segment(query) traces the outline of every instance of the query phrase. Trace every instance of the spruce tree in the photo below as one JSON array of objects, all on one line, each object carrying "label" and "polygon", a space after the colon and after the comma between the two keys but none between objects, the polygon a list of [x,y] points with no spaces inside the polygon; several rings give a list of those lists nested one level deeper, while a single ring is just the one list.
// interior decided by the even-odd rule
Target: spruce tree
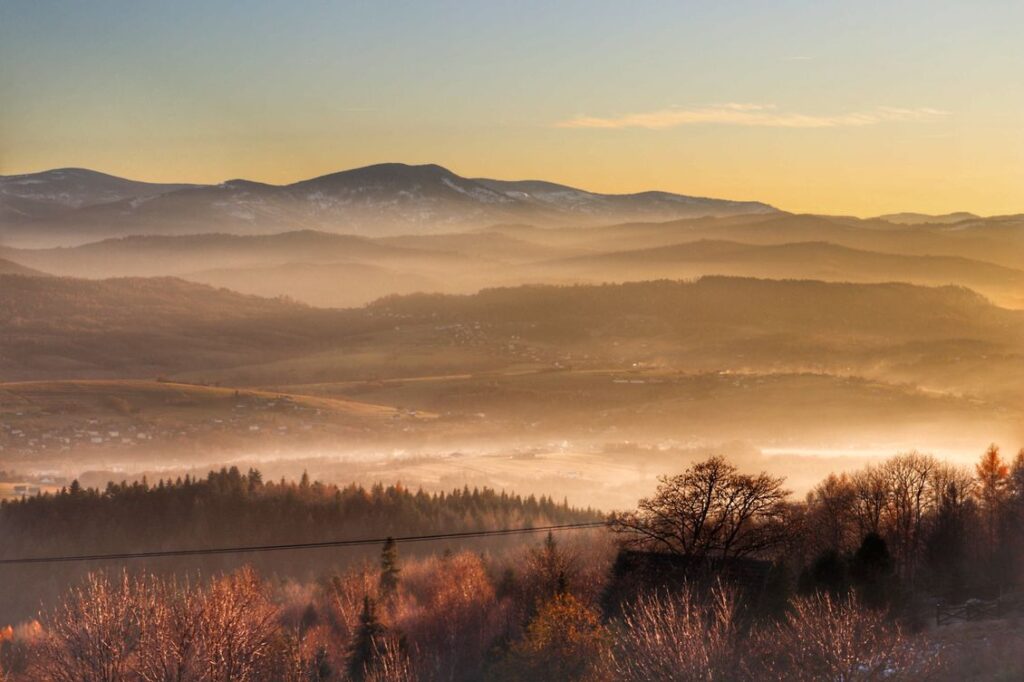
[{"label": "spruce tree", "polygon": [[359,624],[354,637],[348,663],[349,678],[357,682],[361,682],[366,679],[367,672],[373,665],[377,650],[377,641],[384,631],[384,627],[379,621],[376,614],[376,605],[373,599],[366,595],[364,597],[363,609],[360,615]]},{"label": "spruce tree", "polygon": [[397,545],[393,538],[388,537],[385,542],[381,553],[380,574],[380,581],[379,586],[382,595],[386,597],[391,596],[396,590],[398,585],[399,575],[401,570],[399,564]]}]

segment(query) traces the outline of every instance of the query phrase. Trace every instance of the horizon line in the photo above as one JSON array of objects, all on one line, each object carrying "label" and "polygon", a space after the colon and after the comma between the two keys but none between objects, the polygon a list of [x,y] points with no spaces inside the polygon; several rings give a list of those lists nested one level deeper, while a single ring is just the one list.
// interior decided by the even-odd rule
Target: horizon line
[{"label": "horizon line", "polygon": [[341,173],[388,165],[401,166],[412,168],[437,167],[469,181],[492,180],[507,182],[544,182],[594,194],[610,196],[625,196],[657,192],[703,199],[762,204],[779,212],[794,215],[813,215],[833,217],[850,217],[863,220],[903,214],[910,214],[933,217],[943,217],[963,213],[982,219],[995,219],[1024,215],[1024,208],[1016,212],[994,213],[957,209],[941,212],[920,211],[906,208],[875,213],[832,212],[825,210],[792,211],[765,200],[757,199],[739,199],[690,193],[683,191],[652,188],[625,192],[605,192],[587,189],[564,182],[536,177],[504,178],[478,175],[463,175],[447,166],[436,162],[412,163],[401,161],[380,161],[302,177],[285,183],[277,183],[243,177],[232,177],[216,182],[206,182],[191,180],[161,180],[143,179],[80,165],[57,166],[35,170],[0,173],[0,179],[41,174],[59,171],[82,171],[99,174],[126,181],[158,185],[184,185],[197,187],[218,187],[234,181],[245,181],[280,188]]}]

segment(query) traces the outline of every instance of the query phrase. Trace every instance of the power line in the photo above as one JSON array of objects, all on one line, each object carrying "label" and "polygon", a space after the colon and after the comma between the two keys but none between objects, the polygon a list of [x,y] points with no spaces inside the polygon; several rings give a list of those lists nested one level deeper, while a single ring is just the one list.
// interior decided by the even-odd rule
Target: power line
[{"label": "power line", "polygon": [[[141,559],[154,558],[251,553],[376,545],[384,543],[388,538],[335,540],[315,542],[190,549],[177,549],[142,552],[130,552],[103,554],[65,555],[0,559],[0,565],[60,563]],[[514,535],[596,528],[606,526],[605,522],[598,521],[546,526],[463,532],[392,537],[394,541],[400,543],[441,541],[451,539]]]}]

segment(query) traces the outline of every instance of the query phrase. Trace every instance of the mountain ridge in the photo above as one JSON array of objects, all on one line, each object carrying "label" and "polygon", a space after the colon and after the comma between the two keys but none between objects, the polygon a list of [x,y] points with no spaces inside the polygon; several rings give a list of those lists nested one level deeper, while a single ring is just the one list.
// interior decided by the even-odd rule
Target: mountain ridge
[{"label": "mountain ridge", "polygon": [[770,214],[778,210],[762,202],[736,201],[653,191],[619,195],[597,193],[544,181],[506,181],[466,178],[436,164],[383,163],[340,171],[281,185],[236,178],[217,184],[172,184],[144,183],[85,169],[60,169],[0,178],[0,237],[20,245],[65,245],[130,234],[182,234],[212,231],[253,234],[309,229],[377,236],[432,233],[485,227],[492,224],[523,222],[545,225],[614,223],[640,219],[653,220],[715,215]]}]

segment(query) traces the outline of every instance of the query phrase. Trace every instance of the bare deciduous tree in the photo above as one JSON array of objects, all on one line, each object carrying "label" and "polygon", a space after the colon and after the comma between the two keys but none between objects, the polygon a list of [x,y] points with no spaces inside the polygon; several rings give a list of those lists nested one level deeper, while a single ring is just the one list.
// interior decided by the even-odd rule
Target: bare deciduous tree
[{"label": "bare deciduous tree", "polygon": [[880,534],[882,530],[882,519],[888,498],[888,491],[885,478],[880,468],[870,466],[850,476],[854,494],[853,505],[853,512],[858,528],[858,536],[863,537],[871,533]]},{"label": "bare deciduous tree", "polygon": [[761,555],[781,545],[787,538],[785,523],[788,491],[782,488],[784,479],[770,476],[763,472],[757,475],[742,474],[723,458],[715,456],[695,465],[680,475],[663,477],[654,497],[641,499],[636,512],[617,515],[612,519],[612,528],[618,532],[628,534],[634,544],[650,549],[663,551],[698,560],[721,560]]},{"label": "bare deciduous tree", "polygon": [[204,680],[228,682],[234,680],[258,680],[267,671],[275,642],[277,608],[270,600],[265,587],[252,569],[246,568],[214,581],[206,591],[199,625],[200,639],[199,659]]},{"label": "bare deciduous tree", "polygon": [[856,502],[856,490],[849,477],[844,474],[838,475],[830,474],[826,479],[813,488],[807,497],[807,520],[806,525],[813,550],[817,553],[831,550],[837,552],[847,552],[856,546],[862,536],[858,532],[854,510]]},{"label": "bare deciduous tree", "polygon": [[289,672],[289,638],[282,636],[278,617],[279,608],[272,603],[265,587],[250,568],[214,580],[205,590],[151,576],[133,581],[125,573],[115,582],[102,572],[88,575],[83,586],[72,590],[54,612],[45,618],[35,656],[35,677],[59,682],[88,681],[141,680],[145,682],[252,681],[266,679],[296,679]]},{"label": "bare deciduous tree", "polygon": [[505,606],[498,601],[485,566],[479,555],[469,552],[461,552],[448,557],[428,560],[418,568],[410,570],[401,587],[393,617],[395,627],[402,632],[410,649],[409,656],[422,676],[429,679],[448,680],[469,679],[481,674],[489,649],[502,632],[505,622]]},{"label": "bare deciduous tree", "polygon": [[146,582],[138,586],[142,592],[139,596],[141,626],[138,658],[135,668],[139,678],[145,682],[184,682],[198,679],[196,655],[199,644],[202,610],[201,595],[187,584],[180,586],[174,581],[163,581],[151,576]]},{"label": "bare deciduous tree", "polygon": [[409,657],[395,636],[383,636],[376,644],[375,664],[366,676],[366,682],[414,682],[420,678],[416,673]]},{"label": "bare deciduous tree", "polygon": [[923,545],[926,515],[931,509],[936,497],[933,493],[934,475],[939,466],[937,460],[932,456],[913,451],[887,459],[880,469],[888,493],[883,518],[886,525],[886,533],[894,547],[896,556],[904,578],[910,581],[914,579],[919,556]]},{"label": "bare deciduous tree", "polygon": [[126,574],[122,574],[119,580],[113,581],[104,573],[92,573],[87,576],[83,585],[70,591],[59,607],[45,618],[45,635],[42,639],[37,657],[37,673],[41,678],[61,682],[116,682],[127,678],[140,637],[139,607],[135,597],[136,590]]}]

